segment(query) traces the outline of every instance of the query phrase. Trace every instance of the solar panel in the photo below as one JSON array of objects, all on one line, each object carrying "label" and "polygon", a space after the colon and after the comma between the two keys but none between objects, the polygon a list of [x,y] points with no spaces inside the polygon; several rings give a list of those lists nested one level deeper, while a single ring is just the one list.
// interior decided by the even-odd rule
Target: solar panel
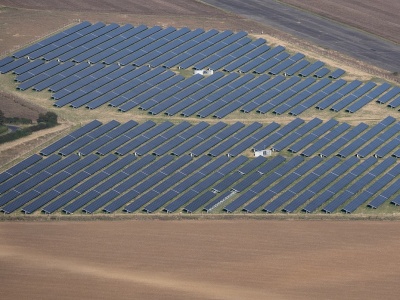
[{"label": "solar panel", "polygon": [[293,107],[297,105],[305,99],[312,95],[315,95],[315,93],[331,82],[330,80],[325,78],[317,82],[303,91],[295,95],[292,98],[285,102],[281,105],[273,110],[273,113],[278,114],[282,114]]},{"label": "solar panel", "polygon": [[381,104],[385,104],[393,98],[399,94],[400,94],[400,87],[395,86],[387,92],[377,100],[375,101]]},{"label": "solar panel", "polygon": [[101,69],[91,74],[91,76],[83,78],[72,84],[64,88],[53,95],[53,98],[60,99],[52,105],[59,107],[65,106],[65,105],[70,103],[78,98],[95,89],[103,84],[107,82],[106,76],[113,72],[118,70],[120,68],[116,65],[112,65]]},{"label": "solar panel", "polygon": [[227,78],[232,78],[238,80],[231,81],[227,84],[217,89],[212,93],[201,99],[183,111],[181,115],[185,116],[189,116],[210,105],[210,103],[217,102],[218,99],[222,98],[228,94],[241,86],[253,78],[254,77],[250,76],[243,78],[238,77],[238,73],[228,74]]},{"label": "solar panel", "polygon": [[328,204],[322,210],[328,213],[331,213],[342,205],[354,195],[367,185],[373,180],[374,180],[376,176],[380,174],[391,165],[394,163],[394,158],[388,158],[372,169],[371,171],[360,178],[357,176],[358,180],[348,187],[346,190],[336,197]]},{"label": "solar panel", "polygon": [[[284,207],[282,210],[286,212],[292,212],[294,211],[321,191],[325,189],[325,187],[331,183],[328,179],[327,181],[325,177],[312,185],[295,199]],[[309,185],[334,166],[341,161],[337,157],[333,157],[319,168],[322,168],[314,174],[318,175],[313,179],[311,175],[312,180],[303,184]],[[293,192],[297,193],[300,192],[300,187],[296,187]],[[337,170],[335,169],[332,174]],[[305,185],[304,188],[305,190]]]},{"label": "solar panel", "polygon": [[[98,187],[86,194],[82,196],[77,198],[72,204],[71,202],[70,210],[75,210],[83,206],[91,201],[96,198],[98,198],[86,206],[82,210],[88,213],[92,213],[99,209],[112,199],[118,195],[116,191],[112,190],[106,194],[102,194],[107,191],[129,175],[125,173],[125,170],[121,172],[121,169],[127,165],[129,165],[134,159],[134,155],[129,155],[120,160],[114,165],[118,164],[116,167],[110,170],[108,169],[105,171],[108,179]],[[148,163],[150,159],[154,160],[154,157],[146,157],[135,163],[129,167],[138,170],[144,166]],[[118,171],[120,172],[116,176],[110,177]],[[65,204],[69,202],[69,201],[63,203]],[[57,206],[61,207],[62,205]]]},{"label": "solar panel", "polygon": [[252,136],[246,139],[228,151],[227,155],[230,156],[236,156],[241,153],[247,149],[250,149],[253,144],[271,133],[275,130],[280,127],[280,125],[274,122],[273,122],[268,125],[262,129],[258,131]]},{"label": "solar panel", "polygon": [[[25,171],[17,174],[7,181],[0,185],[0,191],[1,195],[0,200],[0,205],[3,205],[14,199],[30,189],[41,183],[44,180],[49,177],[60,168],[65,167],[65,162],[55,164],[61,159],[54,155],[48,158],[48,159],[40,161],[32,167],[29,168]],[[51,165],[57,166],[50,169],[50,171],[42,171],[46,168]],[[66,161],[70,162],[71,160]]]},{"label": "solar panel", "polygon": [[114,155],[110,155],[96,162],[84,170],[76,174],[75,174],[60,185],[45,194],[40,196],[40,197],[23,208],[22,211],[29,214],[32,213],[58,196],[66,191],[71,189],[84,180],[116,160],[117,159]]},{"label": "solar panel", "polygon": [[300,71],[302,69],[306,67],[310,64],[310,62],[304,59],[299,61],[298,62],[287,69],[282,73],[286,76],[292,76],[296,73]]},{"label": "solar panel", "polygon": [[161,155],[165,154],[170,151],[174,148],[193,137],[196,134],[203,130],[209,126],[209,124],[205,122],[201,122],[201,123],[195,125],[184,132],[178,135],[174,138],[168,141],[163,145],[154,151],[153,154],[157,155]]},{"label": "solar panel", "polygon": [[198,156],[200,155],[209,149],[218,144],[223,140],[235,133],[246,125],[240,122],[237,122],[225,129],[217,133],[215,136],[208,140],[202,143],[195,148],[191,150],[190,154],[194,156]]},{"label": "solar panel", "polygon": [[268,60],[286,49],[282,46],[278,46],[262,54],[246,63],[247,64],[242,65],[238,71],[241,73],[245,73],[250,71]]},{"label": "solar panel", "polygon": [[379,123],[371,128],[366,132],[354,141],[341,150],[339,151],[338,155],[342,157],[346,157],[347,156],[351,153],[355,151],[367,142],[373,137],[380,133],[382,131],[388,126],[394,122],[396,120],[392,117],[387,117]]},{"label": "solar panel", "polygon": [[[206,178],[205,180],[193,187],[188,191],[177,199],[168,204],[163,210],[170,213],[176,211],[180,207],[184,205],[204,190],[223,177],[223,175],[217,172],[212,174],[213,171],[215,172],[217,168],[226,163],[230,159],[226,157],[219,157],[216,161],[212,162],[207,166],[198,172],[197,174],[199,174]],[[197,182],[197,180],[192,180],[191,178],[187,178],[182,184],[184,188],[179,188],[180,184],[173,190],[178,192],[182,191],[186,188],[188,189],[191,185]],[[211,174],[210,176],[206,177],[206,176]],[[186,181],[189,184],[185,184]],[[196,174],[191,176],[194,177]],[[198,179],[201,180],[201,177]]]},{"label": "solar panel", "polygon": [[183,210],[189,213],[191,213],[198,209],[210,200],[216,195],[210,191],[206,191],[201,197],[199,197],[193,201],[183,208]]},{"label": "solar panel", "polygon": [[291,55],[286,52],[282,52],[280,53],[261,64],[256,68],[255,68],[254,72],[258,74],[261,74],[265,72],[279,63],[290,57],[290,56]]},{"label": "solar panel", "polygon": [[[259,85],[255,90],[253,86],[251,86],[247,85],[242,88],[245,93],[243,96],[240,96],[242,93],[231,94],[232,99],[227,99],[228,101],[224,107],[220,110],[214,113],[213,116],[218,118],[222,118],[226,116],[237,109],[238,109],[244,105],[244,104],[249,102],[262,92],[266,90],[262,90]],[[249,84],[256,83],[257,81],[261,81],[256,85],[264,83],[263,82],[268,79],[266,78],[261,78],[264,76],[268,76],[266,75],[262,75],[258,78],[254,80]],[[246,88],[247,89],[251,92],[246,92]]]},{"label": "solar panel", "polygon": [[183,122],[169,129],[164,132],[160,133],[161,134],[144,145],[135,150],[135,154],[141,156],[162,144],[173,136],[177,135],[178,134],[182,131],[190,127],[190,123],[186,122]]},{"label": "solar panel", "polygon": [[304,77],[311,75],[312,73],[316,71],[323,66],[324,66],[324,63],[320,61],[317,61],[315,62],[304,69],[299,73],[299,76]]},{"label": "solar panel", "polygon": [[1,67],[10,63],[14,61],[14,58],[10,56],[9,56],[7,57],[6,57],[0,60],[0,67]]},{"label": "solar panel", "polygon": [[256,58],[261,56],[263,54],[270,49],[270,47],[264,44],[263,44],[252,51],[242,56],[241,56],[231,63],[223,68],[224,71],[231,72],[247,63]]},{"label": "solar panel", "polygon": [[[308,145],[313,141],[317,139],[338,124],[338,121],[331,119],[320,126],[305,137],[300,140],[294,144],[290,146],[288,150],[294,153],[298,152],[303,148]],[[303,155],[306,156],[311,156],[309,155]]]},{"label": "solar panel", "polygon": [[215,70],[222,68],[226,71],[224,67],[234,61],[238,58],[243,58],[247,56],[252,57],[257,54],[252,53],[256,48],[263,44],[265,44],[265,40],[263,39],[257,39],[256,41],[246,44],[231,53],[220,58],[209,66],[210,69]]},{"label": "solar panel", "polygon": [[[95,54],[108,47],[107,45],[111,46],[115,44],[120,41],[124,40],[123,34],[129,34],[129,31],[135,28],[129,24],[125,25],[116,27],[103,34],[96,33],[97,37],[79,46],[72,47],[73,49],[59,56],[58,59],[62,62],[69,60],[73,60],[79,62],[83,61],[82,58],[86,57],[87,58]],[[105,31],[109,28],[106,28]]]},{"label": "solar panel", "polygon": [[[221,195],[220,195],[214,200],[208,204],[203,208],[203,210],[209,213],[210,212],[217,208],[219,206],[233,195],[235,194],[229,191],[225,193]],[[206,203],[216,196],[215,194],[211,195],[212,192],[207,192],[206,197],[207,195],[208,200]]]},{"label": "solar panel", "polygon": [[271,69],[270,69],[268,73],[274,75],[276,75],[288,68],[299,61],[305,57],[304,54],[298,53],[295,54],[287,59],[276,65]]},{"label": "solar panel", "polygon": [[[271,100],[267,103],[258,108],[257,111],[259,113],[266,113],[271,110],[275,108],[277,106],[288,100],[288,99],[315,82],[315,78],[308,78],[304,80],[299,82],[299,83],[292,87],[288,90],[286,90],[281,94]],[[294,78],[289,79],[290,80]]]},{"label": "solar panel", "polygon": [[394,139],[392,140],[377,151],[375,151],[377,152],[373,155],[379,158],[381,158],[385,156],[391,152],[391,151],[400,146],[400,135],[399,135]]},{"label": "solar panel", "polygon": [[345,71],[339,68],[340,69],[337,69],[330,74],[329,77],[329,78],[336,79],[343,75],[345,72]]},{"label": "solar panel", "polygon": [[[47,88],[54,83],[59,81],[63,79],[63,72],[73,67],[80,67],[85,68],[83,67],[89,66],[84,64],[76,66],[73,62],[67,62],[62,64],[58,64],[54,67],[49,69],[42,73],[37,75],[34,77],[20,84],[17,88],[21,90],[27,89],[31,87],[36,91],[41,91]],[[46,63],[51,64],[52,62]]]},{"label": "solar panel", "polygon": [[240,76],[236,73],[232,73],[227,76],[222,77],[219,79],[204,87],[200,90],[189,97],[181,101],[176,105],[168,109],[167,113],[170,115],[174,114],[183,109],[181,115],[188,117],[196,112],[201,108],[207,105],[208,103],[200,100],[207,97],[211,94],[211,95],[216,91],[222,87],[225,89],[231,85],[229,84]]},{"label": "solar panel", "polygon": [[346,123],[342,123],[320,139],[316,142],[307,148],[303,151],[302,151],[301,155],[308,157],[312,155],[317,151],[325,146],[329,143],[334,140],[343,133],[351,127],[350,125]]},{"label": "solar panel", "polygon": [[98,63],[103,59],[115,53],[128,47],[136,42],[147,33],[147,26],[143,25],[139,25],[138,27],[132,28],[126,32],[123,33],[117,37],[110,40],[97,46],[93,51],[89,51],[81,54],[74,58],[74,61],[81,62],[87,60],[91,63]]},{"label": "solar panel", "polygon": [[64,37],[72,34],[82,29],[91,25],[92,24],[86,21],[85,21],[83,22],[78,24],[59,33],[49,37],[39,42],[21,50],[13,54],[13,57],[18,58],[22,57],[44,46],[52,43]]},{"label": "solar panel", "polygon": [[100,37],[106,37],[107,33],[111,32],[119,27],[119,24],[112,23],[111,25],[105,26],[93,31],[89,34],[84,35],[80,37],[51,51],[44,54],[43,59],[46,60],[51,60],[57,58],[73,49],[76,49],[84,44],[88,48],[93,48],[92,43],[96,38]]},{"label": "solar panel", "polygon": [[201,143],[227,126],[228,125],[222,122],[219,122],[206,129],[199,134],[193,138],[175,148],[171,154],[178,156],[193,148],[195,146]]},{"label": "solar panel", "polygon": [[[164,53],[171,49],[171,41],[174,41],[184,39],[183,35],[190,31],[188,28],[181,28],[179,31],[172,27],[169,27],[165,29],[160,31],[153,35],[148,39],[143,40],[135,44],[134,47],[130,47],[131,53],[120,59],[118,63],[121,65],[125,65],[132,64],[136,66],[140,66],[145,64],[148,60],[149,54],[156,52],[160,53]],[[113,63],[119,59],[107,60],[106,58],[107,63]]]},{"label": "solar panel", "polygon": [[[272,80],[279,80],[279,81],[280,84],[268,91],[260,97],[258,97],[251,102],[245,105],[241,110],[241,111],[245,112],[249,112],[262,104],[266,103],[267,102],[271,99],[300,81],[299,77],[294,77],[287,80],[284,80],[284,77],[280,75],[276,78]],[[281,84],[280,82],[282,81],[283,81]]]},{"label": "solar panel", "polygon": [[[137,99],[124,102],[121,106],[119,106],[118,110],[125,112],[147,101],[158,94],[160,94],[164,90],[184,80],[184,76],[176,75],[164,81],[157,85],[152,87],[140,95],[139,102]],[[103,100],[98,103],[92,102],[86,107],[91,108],[95,108],[103,104]],[[129,92],[124,95],[119,96],[128,100]],[[138,107],[141,108],[141,106]]]},{"label": "solar panel", "polygon": [[[163,54],[158,56],[154,56],[154,58],[148,62],[152,67],[161,66],[161,65],[167,68],[170,68],[176,66],[188,58],[191,57],[213,44],[211,40],[215,40],[216,36],[219,35],[217,30],[213,29],[211,30],[197,35],[193,38],[190,37],[188,41],[182,41],[182,43],[173,41],[171,45],[174,51],[167,52]],[[182,45],[178,52],[175,56],[174,54],[176,50],[179,46],[177,45]],[[222,36],[219,37],[222,39]]]},{"label": "solar panel", "polygon": [[255,122],[245,128],[230,138],[219,144],[207,154],[215,157],[221,154],[228,149],[238,143],[244,138],[252,133],[262,127],[262,124]]},{"label": "solar panel", "polygon": [[[179,64],[179,67],[184,69],[188,68],[192,66],[206,57],[220,50],[230,44],[246,36],[246,32],[239,32],[235,34],[231,31],[227,30],[213,37],[208,41],[211,46],[201,50],[201,51],[191,56]],[[168,64],[165,66],[168,67]]]},{"label": "solar panel", "polygon": [[363,95],[372,89],[376,86],[376,83],[372,82],[368,82],[361,87],[348,96],[344,98],[340,101],[332,106],[330,110],[337,112],[344,108]]},{"label": "solar panel", "polygon": [[304,123],[304,120],[300,119],[301,118],[296,118],[296,119],[292,121],[273,134],[263,141],[255,146],[254,149],[255,151],[264,150],[266,149],[274,143],[295,129],[299,126]]},{"label": "solar panel", "polygon": [[190,31],[181,37],[173,40],[158,49],[147,54],[137,62],[134,63],[138,65],[143,64],[148,64],[153,67],[160,66],[170,68],[174,66],[185,59],[176,60],[172,61],[171,58],[177,58],[181,54],[185,53],[190,50],[197,46],[202,45],[204,41],[217,33],[217,31],[208,32],[206,33],[201,29],[197,29],[193,31]]},{"label": "solar panel", "polygon": [[[200,81],[184,90],[180,91],[173,96],[160,103],[154,107],[149,111],[152,114],[156,114],[178,103],[183,99],[186,97],[188,97],[201,89],[207,84],[211,83],[213,80],[217,80],[223,76],[223,74],[218,72],[213,74],[211,79],[205,78],[204,78]],[[171,115],[168,110],[164,114]]]},{"label": "solar panel", "polygon": [[36,51],[31,51],[27,54],[30,59],[36,59],[43,56],[47,53],[48,53],[69,43],[93,32],[105,26],[105,24],[101,22],[98,22],[98,23],[84,27],[70,34],[66,35],[59,39],[43,46],[35,50]]},{"label": "solar panel", "polygon": [[346,110],[348,112],[353,113],[357,111],[372,101],[377,97],[387,90],[391,87],[391,85],[387,83],[383,83],[383,84],[376,88],[366,95],[356,101],[349,106]]},{"label": "solar panel", "polygon": [[[349,203],[341,210],[345,212],[346,213],[352,213],[380,190],[390,183],[391,182],[393,178],[400,174],[400,165],[397,165],[397,169],[396,167],[392,168],[390,172],[386,174],[377,181],[375,182],[359,195]],[[389,173],[392,172],[392,174]]]},{"label": "solar panel", "polygon": [[341,88],[340,90],[326,98],[315,107],[320,110],[321,110],[325,109],[336,102],[336,101],[350,93],[360,86],[362,82],[358,80],[356,80],[351,82],[347,85]]},{"label": "solar panel", "polygon": [[[102,139],[101,144],[97,149],[97,154],[104,155],[108,153],[122,145],[140,134],[156,125],[153,121],[147,121],[135,127],[131,120],[111,132],[107,135],[111,137],[111,142],[106,138]],[[123,155],[130,151],[122,152],[122,150],[116,152],[116,154]],[[81,149],[84,155],[85,148]],[[86,147],[90,147],[91,144]]]},{"label": "solar panel", "polygon": [[[94,161],[97,157],[88,157],[82,160],[77,160],[79,159],[75,154],[59,162],[53,166],[54,173],[58,173],[53,176],[47,179],[34,187],[36,189],[32,189],[22,196],[18,197],[3,207],[2,211],[6,213],[11,213],[25,204],[37,197],[41,194],[45,192],[56,184],[65,179],[69,177],[71,173],[67,171],[74,171],[78,169],[86,166]],[[75,166],[73,165],[66,170],[62,171],[67,166],[75,162]],[[52,172],[47,171],[51,174]]]},{"label": "solar panel", "polygon": [[25,64],[19,67],[18,67],[12,71],[13,74],[20,75],[45,63],[43,62],[45,61],[39,60],[35,61],[32,61]]},{"label": "solar panel", "polygon": [[81,79],[94,73],[105,67],[101,65],[96,65],[92,66],[88,64],[84,63],[82,64],[74,65],[74,66],[56,75],[60,79],[53,80],[50,86],[47,86],[49,91],[56,92],[52,96],[53,99],[58,99],[62,97],[66,91],[61,91],[65,88],[75,83]]},{"label": "solar panel", "polygon": [[317,126],[322,123],[322,119],[315,118],[310,121],[301,127],[297,129],[291,134],[276,144],[271,148],[274,151],[281,151],[302,136]]},{"label": "solar panel", "polygon": [[335,81],[324,89],[314,94],[303,102],[297,105],[296,107],[292,108],[289,114],[294,115],[296,116],[315,105],[324,98],[331,94],[335,91],[347,83],[346,82],[345,80],[339,79],[339,80]]},{"label": "solar panel", "polygon": [[20,172],[24,170],[41,160],[42,158],[40,155],[34,154],[33,155],[27,158],[8,169],[2,173],[0,173],[0,183],[1,183],[14,176]]},{"label": "solar panel", "polygon": [[[388,200],[400,190],[400,179],[399,179],[396,181],[388,187],[383,191],[376,197],[370,202],[369,202],[368,206],[375,209],[382,205],[384,202]],[[391,202],[394,204],[397,204],[393,202]]]},{"label": "solar panel", "polygon": [[[299,156],[298,156],[288,161],[290,162],[285,163],[271,174],[264,178],[255,186],[250,189],[257,194],[258,197],[243,208],[244,211],[248,212],[252,212],[264,204],[280,190],[285,188],[285,184],[289,184],[293,181],[290,179],[281,183],[285,183],[281,187],[275,186],[262,194],[258,195],[260,193],[267,188],[284,176],[294,168],[301,164],[304,160]],[[305,172],[309,166],[315,162],[311,161],[306,164],[308,165],[306,168],[298,169],[298,172]],[[300,176],[300,174],[295,174],[294,177]]]},{"label": "solar panel", "polygon": [[251,42],[251,39],[247,37],[243,37],[243,38],[225,46],[225,47],[218,51],[213,54],[212,54],[194,65],[194,69],[203,69],[210,66],[213,63],[223,57],[227,56],[239,48]]},{"label": "solar panel", "polygon": [[209,162],[209,158],[203,157],[199,159],[194,161],[189,165],[185,168],[174,174],[163,182],[154,187],[153,189],[140,197],[125,207],[123,211],[132,212],[137,210],[144,205],[147,206],[143,209],[148,212],[151,212],[159,208],[178,194],[178,192],[174,190],[170,190],[161,198],[159,198],[151,203],[146,205],[150,201],[156,197],[160,194],[169,189],[177,182],[181,180],[192,173],[205,163]]},{"label": "solar panel", "polygon": [[396,98],[387,105],[388,107],[393,108],[398,108],[396,107],[400,106],[400,97],[398,97]]},{"label": "solar panel", "polygon": [[314,73],[314,77],[321,78],[328,74],[331,71],[327,68],[322,68],[320,69]]},{"label": "solar panel", "polygon": [[326,157],[332,154],[336,151],[341,147],[346,144],[350,141],[355,137],[359,135],[365,130],[368,128],[368,125],[364,123],[361,123],[354,127],[348,132],[332,144],[320,152],[320,155]]},{"label": "solar panel", "polygon": [[[22,82],[30,79],[35,76],[45,72],[50,69],[60,64],[58,62],[54,60],[47,63],[43,61],[38,61],[41,63],[37,65],[39,66],[34,67],[20,75],[16,76],[15,81],[18,82]],[[41,82],[39,81],[31,81],[31,83],[34,82]],[[30,85],[31,86],[35,85],[34,84],[34,83]]]},{"label": "solar panel", "polygon": [[25,64],[29,63],[29,59],[25,58],[21,58],[16,60],[15,60],[11,62],[0,67],[0,74],[4,74],[9,72]]}]

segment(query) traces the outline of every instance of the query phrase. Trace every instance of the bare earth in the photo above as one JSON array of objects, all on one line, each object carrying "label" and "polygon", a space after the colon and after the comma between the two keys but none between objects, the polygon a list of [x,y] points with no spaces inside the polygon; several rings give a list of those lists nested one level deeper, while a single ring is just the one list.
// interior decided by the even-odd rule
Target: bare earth
[{"label": "bare earth", "polygon": [[150,221],[36,222],[5,222],[0,224],[0,280],[2,284],[2,299],[230,299],[398,299],[400,274],[399,255],[400,240],[395,238],[400,230],[400,221],[297,221],[227,220],[187,221]]},{"label": "bare earth", "polygon": [[299,0],[280,0],[280,1],[318,14],[328,18],[363,30],[369,32],[397,43],[400,43],[400,19],[399,15],[400,9],[400,1],[394,0],[383,0],[379,1],[373,0],[355,0],[351,1],[345,0],[338,0],[334,1],[326,0],[309,0],[305,1]]}]

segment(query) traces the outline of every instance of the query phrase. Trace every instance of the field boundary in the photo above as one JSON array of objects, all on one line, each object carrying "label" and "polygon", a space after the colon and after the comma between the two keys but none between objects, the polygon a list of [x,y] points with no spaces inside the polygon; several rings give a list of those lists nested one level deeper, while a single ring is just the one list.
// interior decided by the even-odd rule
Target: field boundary
[{"label": "field boundary", "polygon": [[0,222],[15,221],[25,222],[70,221],[124,221],[179,221],[183,220],[192,221],[218,220],[222,221],[237,220],[244,220],[271,221],[275,220],[290,221],[360,221],[364,220],[375,221],[400,221],[400,213],[386,214],[298,214],[205,214],[160,214],[162,213],[145,214],[86,214],[67,215],[61,214],[39,215],[23,215],[19,214],[5,215],[7,214],[0,215]]}]

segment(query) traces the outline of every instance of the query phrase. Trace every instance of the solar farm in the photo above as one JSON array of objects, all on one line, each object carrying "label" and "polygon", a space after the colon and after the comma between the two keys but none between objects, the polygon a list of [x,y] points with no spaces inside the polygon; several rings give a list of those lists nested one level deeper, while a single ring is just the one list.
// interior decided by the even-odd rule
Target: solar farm
[{"label": "solar farm", "polygon": [[120,299],[211,300],[274,299],[380,299],[397,300],[400,293],[399,240],[395,238],[400,228],[400,86],[399,1],[255,0],[117,0],[91,0],[37,1],[0,0],[0,139],[4,141],[21,133],[22,138],[0,143],[0,277],[3,299]]},{"label": "solar farm", "polygon": [[[243,31],[239,32],[139,25],[140,26],[82,22],[0,60],[0,73],[14,77],[17,91],[49,91],[55,110],[96,110],[102,106],[116,109],[120,114],[132,116],[128,122],[94,120],[67,134],[0,174],[0,210],[5,213],[84,214],[107,213],[265,213],[351,213],[400,205],[400,123],[397,118],[400,107],[400,87],[390,83],[342,79],[345,70],[328,68],[322,61],[310,61],[303,53],[289,53],[282,45],[270,46],[264,38],[253,38]],[[390,109],[391,115],[371,125],[363,122],[354,125],[335,119],[338,114],[355,114],[370,104]],[[253,122],[230,121],[229,116],[234,113],[258,120]],[[290,122],[269,121],[268,115],[288,115]],[[317,116],[323,110],[328,111],[329,119],[321,119]],[[253,153],[268,151],[272,155],[255,157]],[[302,120],[302,114],[314,116]],[[134,118],[140,111],[141,119]]]}]

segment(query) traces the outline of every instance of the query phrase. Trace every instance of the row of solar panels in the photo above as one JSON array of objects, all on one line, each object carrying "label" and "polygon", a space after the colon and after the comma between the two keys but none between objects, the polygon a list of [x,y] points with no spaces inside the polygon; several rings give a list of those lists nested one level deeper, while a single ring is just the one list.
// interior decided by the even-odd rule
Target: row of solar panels
[{"label": "row of solar panels", "polygon": [[[254,110],[260,113],[272,112],[276,114],[288,113],[296,116],[312,107],[323,109],[329,108],[337,112],[343,109],[352,113],[378,98],[377,103],[387,103],[392,99],[388,106],[394,108],[400,105],[400,88],[385,83],[378,86],[372,82],[363,83],[357,80],[348,83],[342,79],[332,81],[326,78],[319,80],[313,78],[301,79],[297,77],[287,78],[281,75],[271,77],[267,75],[256,76],[251,74],[241,76],[237,73],[225,74],[219,71],[207,77],[198,74],[186,79],[182,76],[163,68],[151,69],[147,66],[136,68],[132,66],[120,67],[115,64],[111,66],[67,63],[61,64],[51,62],[21,73],[16,69],[16,81],[20,83],[16,89],[24,90],[30,88],[39,91],[48,89],[54,93],[52,97],[56,99],[55,106],[60,107],[67,105],[76,108],[83,106],[92,109],[108,104],[124,112],[138,107],[152,114],[164,113],[171,116],[179,113],[186,117],[194,115],[205,118],[211,116],[222,118],[237,110],[247,113]],[[45,65],[50,69],[44,70]]]},{"label": "row of solar panels", "polygon": [[[243,32],[234,33],[230,31],[219,32],[215,30],[205,31],[201,29],[191,30],[187,28],[178,29],[170,27],[164,29],[159,26],[149,28],[143,25],[136,27],[128,24],[123,26],[115,24],[106,25],[101,22],[92,25],[88,22],[84,22],[20,51],[0,62],[2,64],[14,62],[12,58],[24,58],[34,60],[42,58],[47,61],[56,60],[63,62],[69,61],[112,64],[141,66],[148,65],[152,67],[163,66],[167,68],[173,67],[202,69],[207,68],[218,70],[263,73],[269,70],[269,73],[275,75],[283,72],[288,76],[296,74],[303,76],[314,76],[320,78],[328,75],[330,71],[322,62],[318,61],[312,64],[304,59],[304,55],[299,53],[293,56],[285,52],[285,48],[281,46],[271,49],[266,45],[264,38],[253,41]],[[343,70],[339,69],[330,74],[330,78],[337,78],[344,74]],[[10,67],[4,67],[0,72],[6,72]]]},{"label": "row of solar panels", "polygon": [[340,123],[334,119],[324,122],[320,119],[315,118],[307,122],[298,118],[283,126],[277,123],[273,122],[265,126],[257,122],[248,125],[238,122],[231,125],[221,122],[211,125],[207,122],[203,122],[193,125],[185,121],[175,125],[169,121],[158,124],[150,120],[140,124],[132,120],[123,124],[113,121],[103,125],[97,120],[91,122],[41,150],[40,154],[46,156],[56,153],[66,156],[76,152],[84,156],[95,153],[101,155],[114,153],[122,156],[131,153],[141,156],[148,154],[159,156],[170,154],[177,156],[188,154],[195,156],[207,155],[215,157],[222,155],[237,156],[248,150],[260,151],[270,149],[276,152],[286,150],[292,153],[298,153],[305,157],[310,157],[317,154],[324,158],[334,155],[344,158],[354,155],[363,158],[371,155],[380,158],[390,155],[400,158],[400,124],[394,117],[388,117],[370,128],[365,122],[353,127],[346,123]]},{"label": "row of solar panels", "polygon": [[326,159],[318,156],[308,159],[302,156],[296,156],[290,159],[280,156],[267,159],[261,156],[253,159],[242,156],[231,158],[224,156],[213,158],[207,155],[196,158],[186,155],[176,159],[168,155],[160,157],[148,155],[139,158],[130,154],[121,158],[113,154],[102,157],[92,154],[81,158],[74,153],[65,158],[54,154],[44,159],[39,155],[33,155],[0,175],[0,210],[6,213],[12,213],[19,209],[28,214],[40,211],[48,214],[60,211],[70,214],[80,210],[87,213],[93,213],[100,211],[111,213],[119,211],[132,212],[144,211],[150,213],[162,210],[169,213],[180,211],[195,212],[202,210],[209,212],[237,212],[241,211],[252,212],[264,211],[271,213],[280,210],[287,212],[302,210],[309,213],[321,210],[329,213],[341,210],[347,213],[353,212],[362,205],[367,203],[369,207],[377,208],[386,202],[400,205],[400,165],[393,156],[382,160],[373,157],[363,160],[353,156],[345,160],[336,156]]}]

